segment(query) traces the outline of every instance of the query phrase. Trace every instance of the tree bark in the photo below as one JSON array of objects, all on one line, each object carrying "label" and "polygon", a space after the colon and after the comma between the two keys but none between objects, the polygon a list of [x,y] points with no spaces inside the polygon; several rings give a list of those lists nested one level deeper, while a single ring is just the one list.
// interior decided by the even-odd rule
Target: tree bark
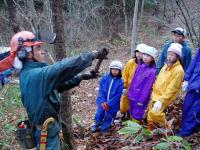
[{"label": "tree bark", "polygon": [[13,0],[5,0],[6,6],[8,8],[9,18],[9,27],[10,25],[14,33],[16,33],[20,31],[21,29],[18,22],[17,21],[17,13],[16,6]]},{"label": "tree bark", "polygon": [[30,13],[31,13],[31,19],[30,20],[32,29],[35,34],[37,27],[39,24],[39,17],[38,17],[35,9],[34,2],[33,0],[28,0],[27,3],[28,8]]},{"label": "tree bark", "polygon": [[126,0],[123,0],[123,6],[124,20],[124,25],[125,29],[124,27],[125,35],[126,39],[125,40],[127,46],[128,41],[127,43],[128,35],[128,19],[126,11]]},{"label": "tree bark", "polygon": [[142,0],[141,4],[142,2],[141,7],[140,15],[138,19],[137,30],[138,33],[140,29],[140,24],[141,20],[143,17],[144,4],[144,0]]},{"label": "tree bark", "polygon": [[44,13],[45,18],[47,22],[47,29],[52,32],[53,32],[52,16],[52,12],[50,4],[50,0],[45,0],[44,3],[43,7]]},{"label": "tree bark", "polygon": [[[62,9],[63,0],[51,0],[52,9],[52,13],[53,29],[56,34],[57,32],[57,37],[55,43],[55,50],[56,58],[57,60],[61,60],[62,58],[66,57],[66,53],[65,38],[64,25],[64,21]],[[68,127],[64,128],[63,127],[64,141],[68,146],[69,149],[74,149],[74,139],[72,125],[72,109],[70,96],[69,91],[62,93],[61,117],[67,126]]]},{"label": "tree bark", "polygon": [[137,32],[137,18],[138,10],[139,0],[136,0],[135,2],[134,11],[133,22],[132,27],[132,31],[131,46],[131,57],[135,56],[134,55],[134,53],[136,46]]}]

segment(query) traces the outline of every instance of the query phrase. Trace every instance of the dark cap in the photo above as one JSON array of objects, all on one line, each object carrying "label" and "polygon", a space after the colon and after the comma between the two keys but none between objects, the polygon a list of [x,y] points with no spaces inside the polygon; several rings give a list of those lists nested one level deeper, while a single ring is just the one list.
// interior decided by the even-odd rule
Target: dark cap
[{"label": "dark cap", "polygon": [[186,30],[180,27],[178,27],[176,28],[170,32],[176,33],[180,35],[183,35],[185,38],[187,35]]}]

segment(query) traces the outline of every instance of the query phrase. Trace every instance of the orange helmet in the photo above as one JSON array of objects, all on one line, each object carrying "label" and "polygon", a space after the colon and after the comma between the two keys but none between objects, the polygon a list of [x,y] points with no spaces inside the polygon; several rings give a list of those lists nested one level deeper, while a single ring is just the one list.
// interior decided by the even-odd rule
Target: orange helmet
[{"label": "orange helmet", "polygon": [[31,33],[33,32],[26,31],[22,31],[17,33],[11,38],[10,45],[11,49],[11,53],[13,53],[17,51],[18,50],[19,42],[19,38],[22,38],[23,42],[23,46],[34,46],[43,44],[45,42],[40,42],[35,40],[35,34]]},{"label": "orange helmet", "polygon": [[37,41],[35,37],[37,37],[32,32],[26,31],[22,31],[17,33],[11,38],[10,45],[11,49],[10,51],[10,55],[2,60],[0,62],[0,72],[8,69],[12,67],[13,65],[14,60],[16,56],[16,51],[18,50],[19,42],[19,38],[21,38],[23,40],[22,45],[25,46],[34,46],[43,44],[44,42]]}]

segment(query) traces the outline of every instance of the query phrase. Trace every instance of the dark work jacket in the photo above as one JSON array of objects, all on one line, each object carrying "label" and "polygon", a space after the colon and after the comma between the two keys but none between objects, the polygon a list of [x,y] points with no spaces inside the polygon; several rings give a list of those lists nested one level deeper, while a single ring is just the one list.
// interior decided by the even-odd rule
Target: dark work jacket
[{"label": "dark work jacket", "polygon": [[47,118],[52,117],[58,119],[58,115],[60,110],[60,104],[61,100],[58,91],[61,92],[65,90],[69,89],[79,84],[81,80],[76,75],[87,67],[91,65],[93,57],[92,53],[81,54],[81,55],[69,58],[66,58],[52,65],[47,66],[47,64],[38,62],[29,61],[24,63],[23,69],[20,74],[20,87],[22,99],[23,104],[26,109],[29,119],[32,124],[41,125]]}]

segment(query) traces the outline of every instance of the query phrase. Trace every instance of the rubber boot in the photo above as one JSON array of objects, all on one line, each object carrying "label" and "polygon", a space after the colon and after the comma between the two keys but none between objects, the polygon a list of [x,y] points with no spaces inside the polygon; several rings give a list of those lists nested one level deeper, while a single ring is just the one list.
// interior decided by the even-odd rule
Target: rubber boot
[{"label": "rubber boot", "polygon": [[154,123],[152,122],[148,122],[147,127],[149,131],[153,131],[156,127]]},{"label": "rubber boot", "polygon": [[131,112],[127,112],[126,116],[127,114],[127,120],[129,120],[131,118],[130,113]]}]

